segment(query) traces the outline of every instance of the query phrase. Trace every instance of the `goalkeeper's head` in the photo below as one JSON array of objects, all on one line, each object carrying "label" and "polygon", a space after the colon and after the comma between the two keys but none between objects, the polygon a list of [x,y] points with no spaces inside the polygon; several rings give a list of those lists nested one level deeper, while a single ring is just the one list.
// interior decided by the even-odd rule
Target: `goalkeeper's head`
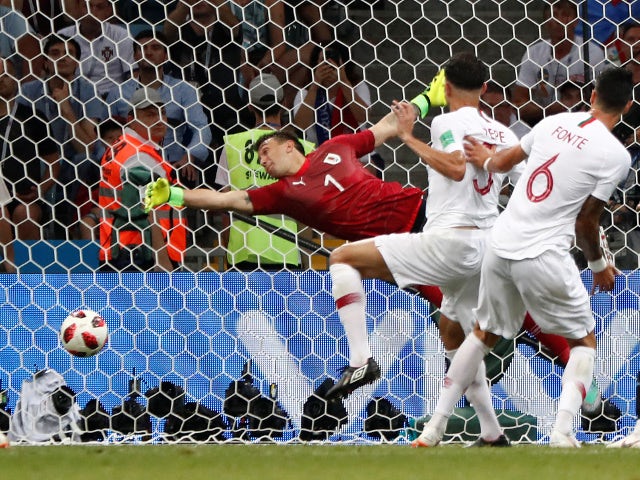
[{"label": "goalkeeper's head", "polygon": [[466,52],[457,54],[450,58],[444,66],[446,80],[453,86],[461,90],[470,91],[481,90],[488,79],[488,70],[485,64],[474,55]]}]

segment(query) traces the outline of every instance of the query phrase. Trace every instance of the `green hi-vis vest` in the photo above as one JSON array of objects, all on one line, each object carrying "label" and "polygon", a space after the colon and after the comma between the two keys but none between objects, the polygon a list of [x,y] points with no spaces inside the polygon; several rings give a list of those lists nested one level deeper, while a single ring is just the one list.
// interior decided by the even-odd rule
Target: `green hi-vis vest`
[{"label": "green hi-vis vest", "polygon": [[[234,265],[241,262],[248,262],[258,264],[299,266],[301,263],[299,250],[295,243],[285,240],[258,227],[250,225],[241,221],[233,220],[230,227],[227,258],[229,265]],[[230,189],[235,190],[244,190],[254,187],[268,185],[278,180],[268,175],[259,162],[258,154],[252,147],[256,140],[273,131],[264,129],[254,129],[224,137],[229,173]],[[269,216],[257,216],[260,220],[292,233],[297,234],[297,223],[283,215],[271,215]],[[315,144],[301,140],[306,154],[314,150]]]}]

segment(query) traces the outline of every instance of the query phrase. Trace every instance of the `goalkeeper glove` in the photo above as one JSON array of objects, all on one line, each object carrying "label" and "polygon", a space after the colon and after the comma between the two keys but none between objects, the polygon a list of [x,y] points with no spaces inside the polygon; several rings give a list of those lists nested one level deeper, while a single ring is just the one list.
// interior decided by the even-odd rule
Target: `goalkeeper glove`
[{"label": "goalkeeper glove", "polygon": [[437,75],[433,78],[431,82],[423,92],[412,99],[410,103],[412,103],[416,109],[417,113],[420,118],[424,118],[432,107],[442,107],[448,105],[445,96],[445,74],[444,70],[440,70]]},{"label": "goalkeeper glove", "polygon": [[149,183],[146,188],[144,202],[145,212],[149,212],[152,208],[168,203],[172,206],[176,207],[180,207],[184,206],[184,190],[179,187],[171,187],[168,180],[164,178],[161,178],[156,181]]}]

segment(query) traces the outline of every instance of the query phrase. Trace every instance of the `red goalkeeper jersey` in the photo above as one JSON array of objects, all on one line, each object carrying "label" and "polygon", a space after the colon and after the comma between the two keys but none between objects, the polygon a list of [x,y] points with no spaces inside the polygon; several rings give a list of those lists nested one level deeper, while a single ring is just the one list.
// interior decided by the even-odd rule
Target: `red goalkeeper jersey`
[{"label": "red goalkeeper jersey", "polygon": [[316,150],[308,155],[304,164],[295,175],[282,178],[273,184],[247,191],[254,208],[254,214],[284,214],[306,225],[340,238],[351,241],[385,234],[411,231],[420,213],[424,191],[414,187],[402,187],[398,182],[383,182],[365,169],[358,159],[374,150],[374,135],[368,130],[354,134],[338,136],[325,142]]}]

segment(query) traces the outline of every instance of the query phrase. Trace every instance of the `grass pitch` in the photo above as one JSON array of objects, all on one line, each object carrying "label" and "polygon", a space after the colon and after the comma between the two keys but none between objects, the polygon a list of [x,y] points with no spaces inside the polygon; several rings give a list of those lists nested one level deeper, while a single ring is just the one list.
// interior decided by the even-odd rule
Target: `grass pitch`
[{"label": "grass pitch", "polygon": [[593,479],[640,480],[640,451],[631,449],[607,449],[603,446],[588,445],[578,450],[551,449],[545,446],[525,445],[502,449],[466,449],[459,445],[443,446],[432,449],[413,449],[407,446],[303,445],[107,445],[103,446],[79,446],[13,447],[0,450],[0,478],[16,480],[103,480],[153,479],[158,480],[242,479],[279,480],[375,480],[379,479],[510,480],[548,480]]}]

